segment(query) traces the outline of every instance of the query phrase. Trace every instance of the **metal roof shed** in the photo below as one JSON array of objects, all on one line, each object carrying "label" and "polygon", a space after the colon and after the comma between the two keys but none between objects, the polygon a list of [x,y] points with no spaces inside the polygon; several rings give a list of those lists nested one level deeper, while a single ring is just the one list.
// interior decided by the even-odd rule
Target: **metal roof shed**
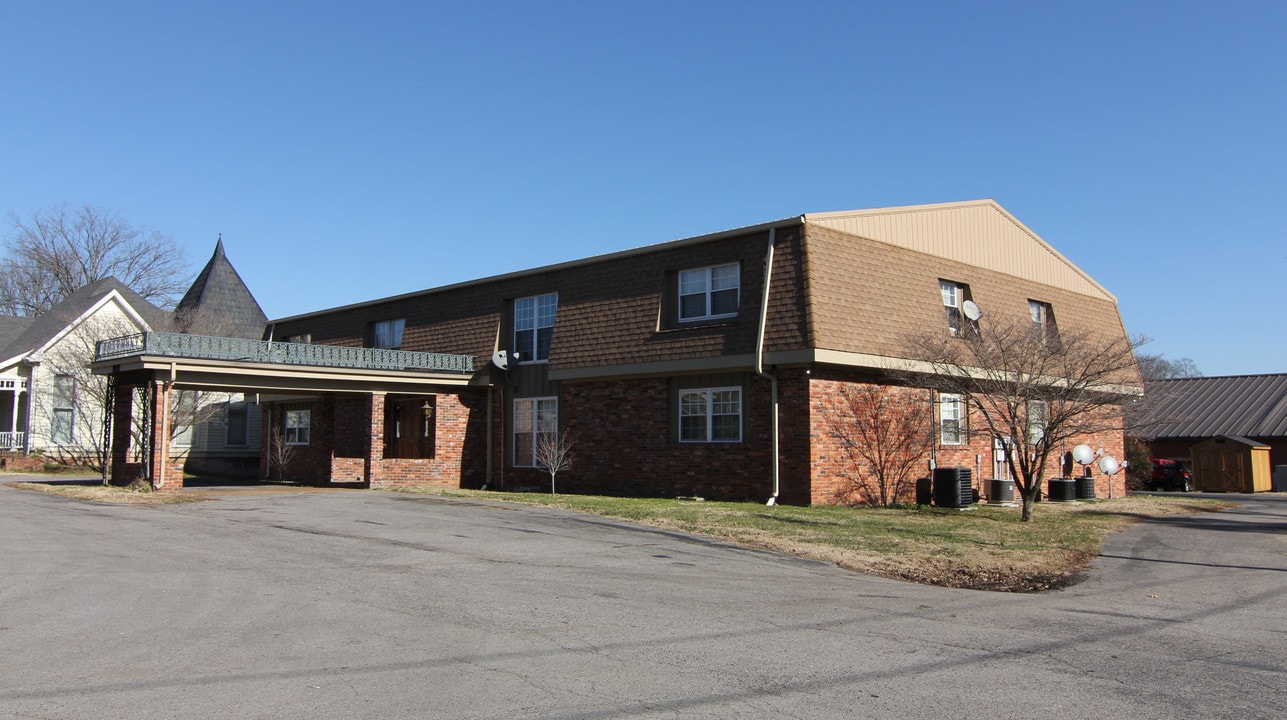
[{"label": "metal roof shed", "polygon": [[1272,482],[1269,446],[1239,436],[1219,436],[1193,446],[1192,453],[1195,488],[1200,491],[1239,492],[1263,492],[1271,490]]}]

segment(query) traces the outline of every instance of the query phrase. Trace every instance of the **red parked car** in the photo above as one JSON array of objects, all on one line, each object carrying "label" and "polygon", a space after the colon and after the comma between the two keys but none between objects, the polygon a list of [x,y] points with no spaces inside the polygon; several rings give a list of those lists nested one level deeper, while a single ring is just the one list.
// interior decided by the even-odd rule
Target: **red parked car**
[{"label": "red parked car", "polygon": [[1151,459],[1152,473],[1150,478],[1145,485],[1146,490],[1155,491],[1159,490],[1189,492],[1193,491],[1193,485],[1191,475],[1187,469],[1177,461],[1168,459]]}]

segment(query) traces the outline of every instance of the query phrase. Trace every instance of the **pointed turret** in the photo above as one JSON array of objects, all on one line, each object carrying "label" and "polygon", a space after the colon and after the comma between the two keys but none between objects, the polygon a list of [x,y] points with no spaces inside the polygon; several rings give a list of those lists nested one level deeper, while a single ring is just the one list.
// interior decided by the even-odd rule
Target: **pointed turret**
[{"label": "pointed turret", "polygon": [[250,291],[226,257],[220,234],[213,255],[175,309],[175,327],[178,332],[201,335],[261,339],[267,322],[267,317]]}]

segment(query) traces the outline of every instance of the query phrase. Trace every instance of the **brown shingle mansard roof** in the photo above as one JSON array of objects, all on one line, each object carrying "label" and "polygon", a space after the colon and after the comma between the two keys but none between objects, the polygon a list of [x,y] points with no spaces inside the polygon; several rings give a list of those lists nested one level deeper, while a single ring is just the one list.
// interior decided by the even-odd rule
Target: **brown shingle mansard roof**
[{"label": "brown shingle mansard roof", "polygon": [[1223,436],[1238,436],[1263,439],[1287,437],[1287,374],[1256,375],[1187,378],[1153,381],[1146,384],[1145,398],[1158,397],[1157,403],[1151,414],[1165,420],[1140,431],[1139,436],[1147,438],[1199,438]]},{"label": "brown shingle mansard roof", "polygon": [[267,321],[267,317],[235,269],[227,259],[221,237],[219,238],[213,255],[175,309],[175,330],[184,333],[261,340]]},{"label": "brown shingle mansard roof", "polygon": [[279,319],[282,332],[310,331],[319,342],[360,343],[363,324],[387,316],[409,318],[404,343],[414,349],[472,354],[485,359],[493,349],[501,298],[560,291],[559,321],[549,363],[552,377],[586,376],[575,369],[623,368],[632,373],[637,365],[705,358],[724,368],[755,353],[755,323],[695,328],[681,334],[657,327],[659,302],[664,303],[662,279],[667,272],[737,259],[742,260],[743,310],[759,315],[759,295],[770,228],[777,237],[765,350],[776,363],[823,362],[881,368],[904,354],[907,335],[945,327],[938,279],[969,284],[973,299],[990,317],[1028,317],[1028,299],[1051,304],[1061,330],[1084,330],[1123,341],[1127,336],[1112,295],[992,200],[975,201],[804,215]]}]

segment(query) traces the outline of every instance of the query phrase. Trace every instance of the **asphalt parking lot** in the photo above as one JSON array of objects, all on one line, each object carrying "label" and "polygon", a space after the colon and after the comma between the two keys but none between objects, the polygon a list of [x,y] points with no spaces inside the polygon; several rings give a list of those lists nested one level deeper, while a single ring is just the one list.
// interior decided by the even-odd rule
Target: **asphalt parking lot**
[{"label": "asphalt parking lot", "polygon": [[1287,495],[1242,496],[1239,510],[1142,523],[1111,539],[1083,582],[1064,590],[1029,596],[934,588],[853,574],[837,568],[580,514],[487,502],[366,491],[227,493],[214,502],[152,507],[103,506],[0,486],[0,718],[849,718],[1278,718],[1282,712],[1287,631]]}]

